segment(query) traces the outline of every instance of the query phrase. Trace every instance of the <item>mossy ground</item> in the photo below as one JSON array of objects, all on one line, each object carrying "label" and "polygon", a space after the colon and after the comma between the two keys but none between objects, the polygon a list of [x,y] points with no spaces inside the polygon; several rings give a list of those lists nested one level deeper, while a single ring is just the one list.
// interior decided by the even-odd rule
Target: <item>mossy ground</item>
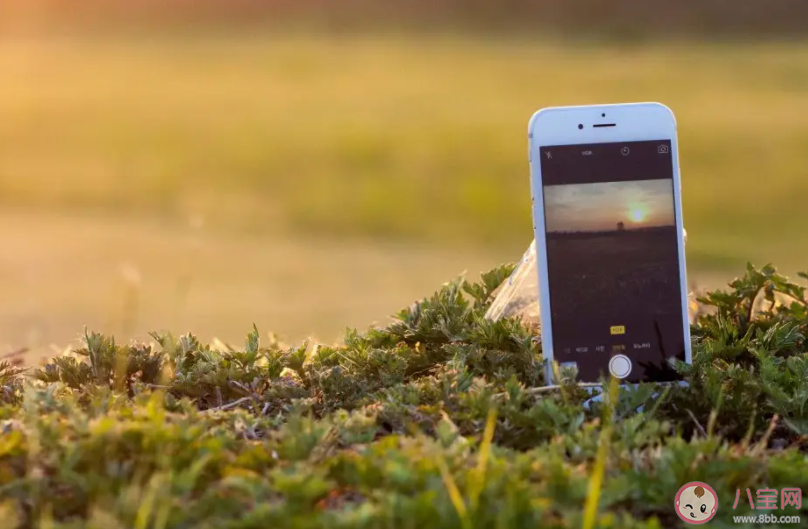
[{"label": "mossy ground", "polygon": [[[672,506],[679,487],[690,481],[708,482],[719,495],[719,510],[709,527],[738,527],[731,515],[751,514],[744,490],[798,488],[808,492],[808,358],[804,337],[808,331],[808,312],[804,289],[768,267],[748,269],[744,277],[700,299],[704,310],[693,328],[694,364],[679,366],[690,387],[661,388],[650,385],[619,392],[587,408],[588,393],[565,378],[559,388],[542,388],[541,346],[527,327],[517,320],[486,321],[483,316],[493,290],[511,271],[510,265],[484,274],[480,283],[450,282],[428,299],[400,312],[392,325],[362,334],[351,330],[340,347],[306,343],[290,348],[264,340],[253,330],[243,348],[210,347],[190,336],[155,335],[155,344],[118,344],[111,338],[89,332],[84,347],[27,373],[7,362],[0,367],[0,523],[3,527],[98,528],[439,527],[443,528],[590,527],[683,527]],[[808,515],[806,506],[768,514]],[[731,509],[738,489],[743,494],[736,510]]]}]

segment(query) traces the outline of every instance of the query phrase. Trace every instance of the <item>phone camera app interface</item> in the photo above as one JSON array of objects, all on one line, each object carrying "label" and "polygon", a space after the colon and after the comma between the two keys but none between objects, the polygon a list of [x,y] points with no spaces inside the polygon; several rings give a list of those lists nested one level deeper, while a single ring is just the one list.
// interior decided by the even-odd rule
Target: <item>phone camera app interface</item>
[{"label": "phone camera app interface", "polygon": [[545,230],[554,359],[562,366],[575,366],[580,381],[595,382],[610,374],[627,382],[672,381],[680,378],[670,365],[670,358],[685,360],[683,312],[679,271],[679,235],[676,228],[673,170],[670,140],[541,147],[541,160],[545,221]]}]

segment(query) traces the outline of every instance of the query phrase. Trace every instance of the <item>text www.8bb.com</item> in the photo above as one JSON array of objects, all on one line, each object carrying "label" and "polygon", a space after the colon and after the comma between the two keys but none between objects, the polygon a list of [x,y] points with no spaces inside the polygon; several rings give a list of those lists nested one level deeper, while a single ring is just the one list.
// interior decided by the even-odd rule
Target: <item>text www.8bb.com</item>
[{"label": "text www.8bb.com", "polygon": [[733,521],[736,523],[747,523],[768,524],[772,524],[776,525],[781,524],[800,524],[801,520],[800,516],[780,516],[764,514],[749,516],[733,516]]}]

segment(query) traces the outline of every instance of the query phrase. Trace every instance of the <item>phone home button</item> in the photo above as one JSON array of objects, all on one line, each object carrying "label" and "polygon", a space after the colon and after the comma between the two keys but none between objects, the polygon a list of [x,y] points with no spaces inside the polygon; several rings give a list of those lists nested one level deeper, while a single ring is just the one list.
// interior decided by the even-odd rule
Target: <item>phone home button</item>
[{"label": "phone home button", "polygon": [[615,378],[622,379],[627,377],[630,373],[632,369],[632,364],[630,360],[626,355],[618,354],[611,358],[609,362],[609,371]]}]

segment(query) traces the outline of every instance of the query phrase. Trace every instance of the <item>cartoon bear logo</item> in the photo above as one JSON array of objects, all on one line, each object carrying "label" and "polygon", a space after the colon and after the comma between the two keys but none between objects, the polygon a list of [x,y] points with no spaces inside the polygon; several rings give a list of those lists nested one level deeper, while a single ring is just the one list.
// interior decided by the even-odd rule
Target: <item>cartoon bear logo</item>
[{"label": "cartoon bear logo", "polygon": [[675,499],[675,508],[679,517],[688,524],[697,525],[706,523],[714,517],[717,511],[718,505],[718,499],[714,490],[707,484],[700,482],[690,482],[681,487],[678,492]]}]

